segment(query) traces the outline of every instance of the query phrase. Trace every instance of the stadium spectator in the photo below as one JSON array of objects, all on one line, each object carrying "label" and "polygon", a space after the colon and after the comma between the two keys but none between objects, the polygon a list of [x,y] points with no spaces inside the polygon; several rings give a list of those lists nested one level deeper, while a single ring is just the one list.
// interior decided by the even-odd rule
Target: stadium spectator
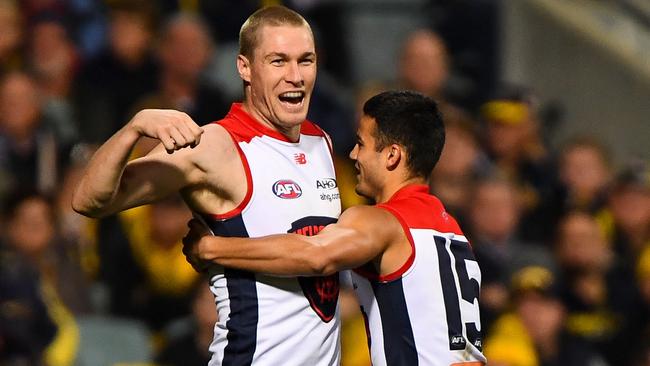
[{"label": "stadium spectator", "polygon": [[108,45],[94,58],[84,65],[77,80],[75,102],[79,119],[79,128],[82,140],[87,142],[98,143],[105,140],[122,127],[123,123],[131,118],[134,103],[145,95],[155,91],[157,84],[157,66],[153,53],[153,45],[156,34],[156,7],[152,1],[144,0],[128,1],[120,0],[111,2],[108,27]]},{"label": "stadium spectator", "polygon": [[43,121],[43,102],[36,83],[32,77],[22,72],[11,72],[1,79],[0,84],[0,154],[1,196],[5,196],[10,191],[18,187],[32,187],[45,192],[51,192],[55,190],[60,172],[67,164],[66,148],[61,146],[54,133]]},{"label": "stadium spectator", "polygon": [[198,125],[204,125],[211,122],[228,111],[228,106],[224,100],[221,90],[205,81],[202,74],[206,67],[215,47],[207,27],[203,21],[197,16],[186,14],[175,14],[164,24],[161,32],[158,50],[158,57],[160,64],[160,72],[158,82],[158,90],[142,98],[136,105],[134,110],[139,110],[145,108],[171,108],[186,112]]},{"label": "stadium spectator", "polygon": [[511,284],[513,295],[513,310],[499,318],[491,332],[492,336],[485,344],[485,353],[491,365],[506,366],[600,366],[606,365],[601,357],[587,344],[567,332],[563,327],[567,311],[561,300],[559,284],[550,270],[539,266],[527,266],[514,273]]},{"label": "stadium spectator", "polygon": [[475,255],[482,272],[482,289],[481,294],[482,320],[485,324],[485,329],[489,329],[491,324],[500,313],[504,311],[508,303],[508,290],[510,278],[518,269],[530,264],[539,264],[547,266],[553,266],[553,259],[544,247],[522,240],[517,231],[518,224],[521,217],[521,208],[514,184],[503,178],[494,177],[483,179],[477,182],[470,196],[471,204],[468,215],[470,230],[469,238],[473,246]]},{"label": "stadium spectator", "polygon": [[19,68],[23,62],[22,48],[24,35],[20,10],[15,0],[0,0],[0,73],[7,72]]},{"label": "stadium spectator", "polygon": [[617,258],[595,219],[586,213],[571,212],[561,220],[558,229],[557,241],[555,245],[556,255],[565,289],[562,298],[567,310],[566,327],[570,333],[581,338],[600,350],[605,358],[613,365],[629,364],[630,342],[625,341],[628,336],[634,338],[639,335],[627,334],[628,329],[638,321],[640,306],[639,291],[635,284],[634,269],[624,266]]}]

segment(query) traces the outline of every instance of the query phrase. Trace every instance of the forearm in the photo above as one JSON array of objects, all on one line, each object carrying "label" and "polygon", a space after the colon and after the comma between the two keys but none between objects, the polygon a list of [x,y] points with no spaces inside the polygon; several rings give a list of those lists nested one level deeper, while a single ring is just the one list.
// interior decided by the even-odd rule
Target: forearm
[{"label": "forearm", "polygon": [[119,188],[122,176],[132,150],[141,136],[133,129],[128,124],[114,135],[96,151],[86,168],[85,172],[75,191],[72,204],[75,211],[87,216],[96,217],[108,214],[107,210],[110,206]]},{"label": "forearm", "polygon": [[322,248],[313,238],[295,234],[286,234],[284,235],[274,235],[261,238],[231,238],[217,237],[209,235],[202,237],[197,247],[199,258],[228,267],[279,276],[316,275],[326,275],[336,272],[336,268],[328,265],[327,259],[323,252]]}]

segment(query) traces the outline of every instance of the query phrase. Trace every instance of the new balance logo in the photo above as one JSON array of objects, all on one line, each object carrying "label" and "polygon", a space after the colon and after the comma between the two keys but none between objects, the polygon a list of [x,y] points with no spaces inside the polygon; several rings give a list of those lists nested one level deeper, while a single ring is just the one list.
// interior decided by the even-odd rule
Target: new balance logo
[{"label": "new balance logo", "polygon": [[294,160],[296,164],[303,165],[307,163],[306,156],[304,153],[298,153],[294,154]]}]

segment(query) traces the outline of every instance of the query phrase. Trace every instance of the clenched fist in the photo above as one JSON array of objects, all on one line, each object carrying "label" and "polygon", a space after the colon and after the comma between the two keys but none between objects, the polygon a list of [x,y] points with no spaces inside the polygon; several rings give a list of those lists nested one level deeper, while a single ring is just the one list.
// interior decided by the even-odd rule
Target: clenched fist
[{"label": "clenched fist", "polygon": [[194,147],[200,143],[200,138],[204,131],[186,113],[174,110],[162,109],[146,109],[137,113],[129,123],[129,126],[135,130],[140,136],[145,136],[159,140],[164,146],[168,153],[187,147]]}]

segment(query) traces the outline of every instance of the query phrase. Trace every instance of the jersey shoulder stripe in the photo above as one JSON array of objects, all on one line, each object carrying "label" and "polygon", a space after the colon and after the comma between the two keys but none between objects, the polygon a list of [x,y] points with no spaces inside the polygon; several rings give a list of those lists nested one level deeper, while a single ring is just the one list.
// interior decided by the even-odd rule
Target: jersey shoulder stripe
[{"label": "jersey shoulder stripe", "polygon": [[390,208],[395,211],[399,212],[410,229],[431,229],[445,233],[453,233],[457,235],[463,235],[463,234],[456,220],[450,215],[446,211],[443,205],[438,198],[428,193],[428,186],[424,185],[410,185],[401,189],[392,196],[386,203],[378,205],[380,207]]},{"label": "jersey shoulder stripe", "polygon": [[[285,142],[291,142],[288,138],[279,132],[271,129],[257,121],[244,110],[241,103],[233,103],[230,110],[226,116],[221,120],[213,122],[222,126],[234,137],[236,142],[249,142],[255,137],[267,136]],[[326,137],[326,135],[322,129],[312,122],[305,120],[301,125],[301,134],[305,135]]]},{"label": "jersey shoulder stripe", "polygon": [[379,275],[372,266],[364,266],[353,270],[359,275],[373,281],[386,282],[393,281],[402,277],[412,266],[415,260],[416,252],[416,246],[411,231],[413,229],[427,229],[442,233],[452,233],[456,236],[464,237],[455,219],[446,212],[441,202],[434,196],[428,193],[428,185],[410,185],[401,189],[392,196],[388,201],[376,206],[391,213],[400,223],[412,249],[411,255],[399,269],[387,275]]},{"label": "jersey shoulder stripe", "polygon": [[391,213],[400,223],[412,249],[411,254],[409,257],[401,267],[392,273],[384,275],[379,275],[376,271],[373,266],[368,266],[360,267],[354,270],[358,274],[370,280],[382,282],[389,282],[398,279],[404,275],[412,265],[415,259],[416,247],[411,233],[407,223],[400,213],[400,212],[389,205],[382,204],[377,206]]}]

